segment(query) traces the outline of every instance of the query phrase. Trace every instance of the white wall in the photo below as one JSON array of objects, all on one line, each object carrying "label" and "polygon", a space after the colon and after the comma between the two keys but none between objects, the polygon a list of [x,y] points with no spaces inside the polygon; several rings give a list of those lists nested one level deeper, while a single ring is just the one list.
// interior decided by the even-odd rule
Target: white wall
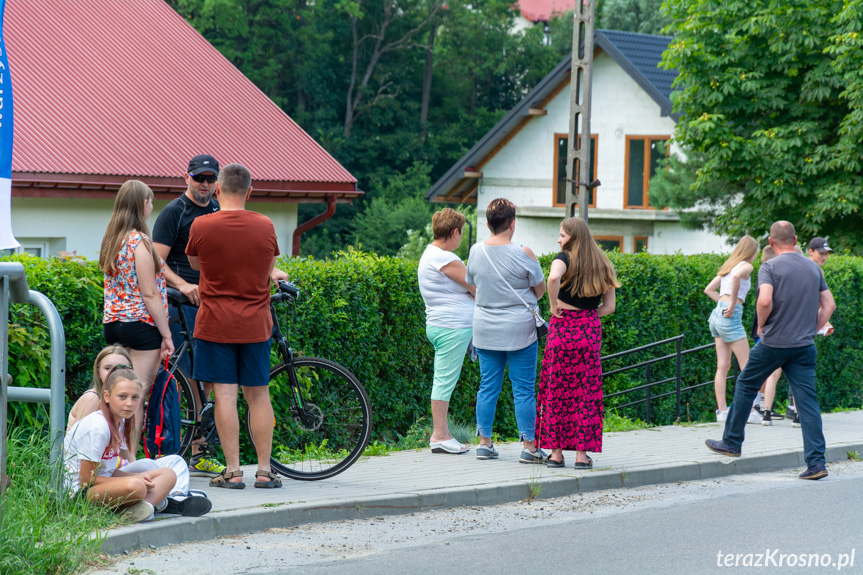
[{"label": "white wall", "polygon": [[[623,236],[625,253],[632,252],[634,236],[647,236],[649,253],[672,253],[679,250],[686,254],[726,250],[724,240],[710,233],[684,230],[674,220],[674,213],[651,210],[624,210],[624,194],[626,135],[671,136],[674,130],[674,120],[660,115],[660,106],[606,53],[600,53],[594,61],[591,133],[597,135],[597,177],[603,184],[597,191],[597,204],[594,216],[589,216],[593,235]],[[554,208],[554,186],[555,134],[569,133],[569,90],[568,85],[547,104],[547,115],[534,117],[492,158],[482,167],[483,177],[479,183],[477,203],[479,215],[478,238],[482,241],[489,236],[484,217],[484,209],[493,198],[507,197],[519,207],[519,214],[514,241],[530,246],[537,253],[555,252],[559,223],[565,217],[564,208]]]},{"label": "white wall", "polygon": [[[102,238],[113,209],[113,200],[102,199],[28,198],[12,197],[12,221],[13,231],[19,242],[45,242],[50,255],[57,255],[58,251],[74,252],[89,259],[97,260]],[[279,247],[282,254],[290,254],[293,232],[297,225],[297,203],[274,203],[250,202],[247,207],[268,216],[273,221],[279,241]],[[157,200],[154,204],[154,210],[148,223],[152,229],[160,211],[169,202]]]}]

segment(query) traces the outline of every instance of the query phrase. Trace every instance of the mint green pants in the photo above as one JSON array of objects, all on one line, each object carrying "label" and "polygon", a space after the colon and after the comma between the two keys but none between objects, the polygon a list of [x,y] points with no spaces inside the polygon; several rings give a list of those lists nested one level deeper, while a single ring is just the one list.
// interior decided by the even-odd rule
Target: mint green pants
[{"label": "mint green pants", "polygon": [[449,401],[460,375],[466,351],[472,336],[472,328],[455,329],[427,326],[426,333],[429,340],[433,345],[435,350],[434,365],[434,375],[431,400]]}]

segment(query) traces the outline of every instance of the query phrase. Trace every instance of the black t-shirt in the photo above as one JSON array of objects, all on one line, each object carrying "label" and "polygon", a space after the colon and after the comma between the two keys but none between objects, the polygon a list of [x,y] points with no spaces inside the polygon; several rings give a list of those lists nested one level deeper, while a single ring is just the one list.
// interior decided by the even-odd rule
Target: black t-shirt
[{"label": "black t-shirt", "polygon": [[[585,310],[594,310],[598,308],[601,302],[601,295],[593,297],[585,297],[573,296],[570,291],[571,286],[562,283],[558,295],[558,299],[562,302],[577,308]],[[569,256],[566,252],[561,252],[553,259],[562,261],[568,268],[569,264]]]},{"label": "black t-shirt", "polygon": [[188,198],[184,193],[178,198],[172,201],[161,211],[154,225],[152,237],[153,242],[166,245],[172,247],[165,262],[171,270],[187,282],[198,285],[200,280],[200,273],[191,267],[185,252],[188,242],[192,223],[197,217],[218,211],[220,206],[217,201],[212,198],[207,206],[201,207]]}]

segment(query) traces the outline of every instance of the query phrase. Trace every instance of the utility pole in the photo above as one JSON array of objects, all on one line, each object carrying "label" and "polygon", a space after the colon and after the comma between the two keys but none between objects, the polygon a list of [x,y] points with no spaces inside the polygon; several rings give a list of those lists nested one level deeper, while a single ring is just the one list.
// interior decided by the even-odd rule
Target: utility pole
[{"label": "utility pole", "polygon": [[578,204],[578,216],[587,222],[588,216],[589,192],[601,184],[597,179],[589,183],[590,171],[590,118],[591,82],[594,45],[594,14],[595,0],[576,0],[574,19],[570,95],[570,118],[567,159],[566,202],[568,217],[576,216],[575,208]]}]

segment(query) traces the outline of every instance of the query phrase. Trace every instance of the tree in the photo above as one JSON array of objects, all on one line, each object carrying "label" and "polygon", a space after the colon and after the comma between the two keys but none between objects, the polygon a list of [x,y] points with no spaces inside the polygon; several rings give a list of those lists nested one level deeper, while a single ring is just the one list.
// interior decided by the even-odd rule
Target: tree
[{"label": "tree", "polygon": [[860,216],[863,175],[863,35],[863,0],[827,0],[817,3],[806,0],[666,0],[665,13],[674,21],[675,37],[664,56],[663,65],[678,70],[674,111],[680,115],[673,138],[694,161],[686,167],[670,161],[671,173],[658,176],[666,184],[663,198],[671,208],[698,212],[688,217],[721,234],[737,237],[745,233],[761,236],[774,220],[785,219],[794,223],[801,240],[817,235],[830,236],[833,245],[854,250],[863,248],[863,227]]},{"label": "tree", "polygon": [[663,29],[671,23],[670,19],[663,15],[660,9],[663,0],[600,0],[596,5],[597,28],[633,32],[656,35],[663,34]]}]

